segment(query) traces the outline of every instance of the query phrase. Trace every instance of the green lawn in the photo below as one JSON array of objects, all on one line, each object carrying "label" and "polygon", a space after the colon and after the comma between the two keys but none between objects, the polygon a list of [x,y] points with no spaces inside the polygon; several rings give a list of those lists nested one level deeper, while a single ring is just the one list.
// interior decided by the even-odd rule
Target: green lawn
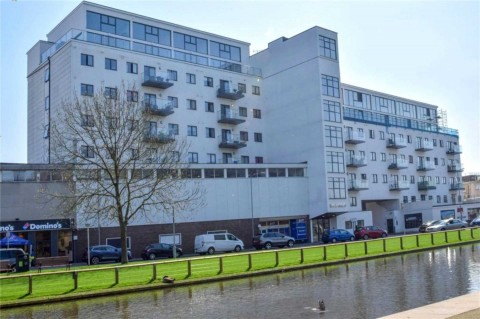
[{"label": "green lawn", "polygon": [[[480,228],[464,229],[465,230],[413,235],[374,240],[349,242],[329,245],[309,246],[298,248],[225,254],[202,257],[183,258],[175,260],[163,260],[152,262],[132,262],[127,265],[110,264],[93,266],[82,266],[66,271],[58,269],[44,269],[42,273],[38,273],[34,270],[22,274],[10,273],[0,275],[0,301],[2,305],[19,301],[96,291],[155,284],[162,284],[162,277],[166,275],[176,278],[177,282],[186,280],[208,278],[233,274],[240,274],[279,267],[284,268],[306,264],[320,264],[324,262],[342,260],[383,254],[431,247],[448,244],[480,240]],[[28,290],[31,281],[31,294]],[[75,287],[75,275],[77,280],[77,286]]]}]

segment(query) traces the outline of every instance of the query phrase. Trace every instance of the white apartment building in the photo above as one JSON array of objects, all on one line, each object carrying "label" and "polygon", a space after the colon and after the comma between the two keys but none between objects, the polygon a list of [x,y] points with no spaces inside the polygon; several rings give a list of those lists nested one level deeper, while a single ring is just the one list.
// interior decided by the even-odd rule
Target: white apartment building
[{"label": "white apartment building", "polygon": [[[207,189],[207,206],[194,216],[177,221],[192,230],[223,229],[222,225],[237,223],[238,229],[247,228],[241,235],[248,236],[254,231],[279,230],[290,234],[299,222],[307,228],[307,240],[317,241],[322,228],[346,228],[352,230],[357,225],[372,224],[385,228],[391,233],[417,230],[420,221],[440,217],[435,207],[456,205],[462,202],[461,161],[458,131],[441,126],[437,106],[341,83],[337,33],[316,26],[288,39],[283,37],[270,43],[267,49],[250,56],[248,43],[88,2],[82,2],[47,35],[47,41],[39,41],[28,53],[28,163],[52,163],[49,127],[63,101],[75,95],[88,96],[100,88],[112,96],[124,84],[138,88],[132,97],[158,111],[151,119],[156,129],[166,130],[192,142],[188,157],[180,160],[191,163]],[[140,229],[151,222],[140,220],[135,223]],[[165,231],[159,219],[157,233]],[[191,226],[204,223],[201,229]],[[212,175],[212,169],[222,173]]]}]

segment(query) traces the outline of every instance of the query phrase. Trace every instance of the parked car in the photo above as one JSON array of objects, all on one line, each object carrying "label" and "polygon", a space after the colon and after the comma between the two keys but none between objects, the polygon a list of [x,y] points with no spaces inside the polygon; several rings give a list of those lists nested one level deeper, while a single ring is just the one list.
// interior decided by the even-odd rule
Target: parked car
[{"label": "parked car", "polygon": [[293,247],[295,240],[294,238],[278,232],[267,232],[269,233],[264,233],[260,235],[255,236],[252,241],[253,246],[258,250],[263,248],[267,249],[271,249],[273,247],[285,247],[283,246]]},{"label": "parked car", "polygon": [[426,232],[427,227],[428,227],[436,223],[441,222],[441,220],[430,220],[432,221],[428,221],[422,224],[419,228],[419,232],[423,233]]},{"label": "parked car", "polygon": [[442,220],[437,223],[431,225],[425,230],[428,232],[442,231],[456,229],[465,228],[469,225],[467,223],[458,219],[449,219],[445,220]]},{"label": "parked car", "polygon": [[478,217],[474,219],[468,224],[472,227],[476,227],[480,226],[480,217]]},{"label": "parked car", "polygon": [[338,241],[353,241],[355,238],[353,234],[352,234],[348,231],[344,229],[340,229],[328,230],[328,229],[323,232],[322,237],[322,241],[325,243],[331,242],[334,243]]},{"label": "parked car", "polygon": [[[110,245],[98,245],[90,247],[90,264],[97,264],[104,261],[112,261],[119,262],[121,261],[122,253],[121,249]],[[81,260],[88,263],[88,252],[86,249]],[[132,258],[131,252],[128,250],[128,259]]]},{"label": "parked car", "polygon": [[[159,257],[162,257],[173,258],[173,246],[172,244],[160,243],[154,243],[156,244],[151,244],[146,246],[141,255],[142,259],[146,260],[148,259],[153,260]],[[179,257],[183,255],[183,251],[180,247],[176,246],[176,256]]]},{"label": "parked car", "polygon": [[380,238],[380,237],[384,238],[388,236],[387,232],[385,230],[375,226],[365,226],[361,227],[357,227],[354,233],[356,239],[364,239],[366,240],[370,238]]},{"label": "parked car", "polygon": [[211,233],[209,234],[204,234],[195,236],[194,252],[202,255],[207,253],[209,254],[213,254],[217,251],[218,252],[229,252],[233,251],[238,252],[244,249],[244,242],[232,234],[228,233]]}]

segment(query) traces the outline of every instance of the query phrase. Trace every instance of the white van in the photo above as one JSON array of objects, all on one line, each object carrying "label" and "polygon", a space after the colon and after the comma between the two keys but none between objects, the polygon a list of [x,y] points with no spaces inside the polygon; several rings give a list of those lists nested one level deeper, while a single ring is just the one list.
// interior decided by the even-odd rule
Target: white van
[{"label": "white van", "polygon": [[238,252],[244,249],[244,245],[243,241],[237,238],[233,234],[227,233],[216,233],[212,234],[207,234],[197,235],[195,238],[195,246],[194,251],[200,255],[207,254],[214,254],[216,251],[221,252],[228,252],[233,251]]}]

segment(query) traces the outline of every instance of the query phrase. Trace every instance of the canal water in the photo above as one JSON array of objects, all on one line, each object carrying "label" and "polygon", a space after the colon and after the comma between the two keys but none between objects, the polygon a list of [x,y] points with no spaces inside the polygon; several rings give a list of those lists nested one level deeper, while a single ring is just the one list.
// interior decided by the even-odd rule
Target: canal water
[{"label": "canal water", "polygon": [[[263,318],[375,318],[433,303],[480,290],[480,244],[473,244],[385,258],[334,266],[324,267],[228,281],[122,295],[85,300],[1,310],[0,318],[43,318],[47,319],[60,318],[84,319],[99,318],[145,319],[156,318],[219,318]],[[318,300],[323,300],[327,310],[323,312],[318,310]]]}]

